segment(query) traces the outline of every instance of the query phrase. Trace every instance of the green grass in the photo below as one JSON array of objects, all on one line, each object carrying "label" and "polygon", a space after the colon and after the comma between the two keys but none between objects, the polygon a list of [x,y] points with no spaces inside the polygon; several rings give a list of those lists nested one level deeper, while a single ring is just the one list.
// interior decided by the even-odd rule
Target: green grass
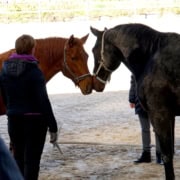
[{"label": "green grass", "polygon": [[104,16],[116,17],[123,16],[129,16],[147,14],[155,14],[162,15],[167,13],[180,14],[180,1],[178,0],[118,0],[59,0],[55,0],[51,1],[47,0],[30,0],[32,1],[24,0],[18,1],[18,3],[12,0],[7,3],[0,2],[0,23],[23,22],[35,22],[40,21],[38,22],[66,21],[73,18],[78,17],[88,17],[89,19],[93,18],[98,18]]}]

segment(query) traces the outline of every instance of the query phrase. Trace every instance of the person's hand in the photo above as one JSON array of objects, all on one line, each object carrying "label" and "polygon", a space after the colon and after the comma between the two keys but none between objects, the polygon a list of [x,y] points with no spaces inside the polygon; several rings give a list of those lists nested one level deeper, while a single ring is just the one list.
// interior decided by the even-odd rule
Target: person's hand
[{"label": "person's hand", "polygon": [[129,103],[131,108],[135,108],[135,104],[133,103]]},{"label": "person's hand", "polygon": [[57,142],[58,134],[57,132],[49,132],[50,134],[50,143],[52,143],[53,144]]}]

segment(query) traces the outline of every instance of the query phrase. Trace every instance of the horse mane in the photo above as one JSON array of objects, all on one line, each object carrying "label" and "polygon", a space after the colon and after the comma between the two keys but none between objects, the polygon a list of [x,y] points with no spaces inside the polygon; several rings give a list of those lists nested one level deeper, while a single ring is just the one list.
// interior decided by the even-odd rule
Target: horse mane
[{"label": "horse mane", "polygon": [[39,44],[43,47],[47,47],[47,46],[53,49],[58,45],[58,47],[62,48],[64,46],[64,42],[68,39],[67,38],[55,37],[49,37],[45,38],[42,38],[36,39],[36,42],[39,46]]},{"label": "horse mane", "polygon": [[[158,31],[150,27],[143,24],[137,23],[129,23],[131,24],[126,24],[115,26],[116,27],[112,28],[114,32],[115,34],[116,32],[116,37],[122,38],[123,35],[125,40],[129,39],[130,36],[131,37],[135,37],[138,41],[138,42],[142,47],[145,51],[145,52],[148,50],[153,51],[155,48],[156,50],[158,45],[159,47],[159,43],[164,33]],[[117,33],[119,33],[122,35],[117,35]],[[128,38],[126,38],[127,36]]]},{"label": "horse mane", "polygon": [[[53,56],[57,55],[56,56],[58,57],[63,55],[64,51],[63,53],[65,43],[67,39],[66,38],[56,37],[47,37],[49,38],[36,39],[36,43],[35,56],[37,59],[41,59],[41,61],[47,61],[47,59],[50,64],[51,62],[51,60],[57,58]],[[44,57],[44,58],[40,58],[43,57]]]},{"label": "horse mane", "polygon": [[145,39],[145,41],[148,40],[152,40],[156,39],[160,32],[146,25],[138,23],[129,23],[131,24],[126,24],[117,26],[113,29],[120,29],[118,30],[123,29],[121,30],[129,36],[131,36],[132,35],[141,40],[141,39]]}]

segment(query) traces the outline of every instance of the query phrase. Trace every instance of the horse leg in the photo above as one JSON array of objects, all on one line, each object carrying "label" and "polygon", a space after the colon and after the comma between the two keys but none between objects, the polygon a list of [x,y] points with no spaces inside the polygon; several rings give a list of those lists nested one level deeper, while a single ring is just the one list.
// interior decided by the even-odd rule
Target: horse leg
[{"label": "horse leg", "polygon": [[[0,90],[0,115],[4,115],[6,112],[6,108],[4,104],[3,98],[1,93],[2,93]],[[13,154],[13,147],[11,141],[9,144],[9,149],[12,154]]]},{"label": "horse leg", "polygon": [[164,162],[165,174],[166,180],[174,180],[175,178],[174,172],[173,161],[173,149],[172,145],[169,145],[167,148],[167,145],[172,143],[172,137],[162,137],[162,136],[160,133],[158,136],[160,144],[162,156],[163,164]]},{"label": "horse leg", "polygon": [[174,148],[174,146],[175,138],[174,140],[175,136],[175,131],[174,133],[175,129],[175,117],[174,120],[172,122],[172,127],[171,125],[172,129],[172,134],[173,138],[172,136],[173,140],[173,156],[175,152]]},{"label": "horse leg", "polygon": [[174,170],[173,164],[174,150],[174,138],[175,134],[174,136],[175,121],[175,117],[173,117],[170,122],[170,125],[171,131],[169,135],[170,135],[169,139],[170,140],[166,142],[169,143],[171,149],[170,152],[171,159],[166,163],[166,156],[164,161],[163,159],[164,163],[165,162],[164,164],[166,176],[166,179],[168,180],[172,179],[173,180],[175,179]]},{"label": "horse leg", "polygon": [[[6,112],[6,110],[3,100],[1,93],[2,93],[0,90],[0,115],[4,115]],[[13,151],[13,146],[11,141],[9,144],[9,149],[12,154],[14,154]]]},{"label": "horse leg", "polygon": [[[151,116],[152,122],[153,127],[155,132],[157,135],[159,140],[162,157],[163,162],[164,164],[165,174],[166,180],[174,180],[175,178],[173,164],[174,146],[174,129],[175,117],[171,116],[166,110],[166,113],[162,114],[163,113],[157,113],[153,116]],[[153,113],[152,111],[151,114]]]}]

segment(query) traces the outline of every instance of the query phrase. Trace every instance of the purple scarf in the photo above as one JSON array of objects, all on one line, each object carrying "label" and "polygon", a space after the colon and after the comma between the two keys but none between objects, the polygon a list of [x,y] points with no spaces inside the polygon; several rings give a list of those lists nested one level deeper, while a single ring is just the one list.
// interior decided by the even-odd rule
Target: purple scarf
[{"label": "purple scarf", "polygon": [[34,56],[30,54],[31,55],[25,54],[20,54],[14,53],[8,58],[12,59],[16,59],[14,58],[19,59],[20,59],[32,61],[38,61]]}]

